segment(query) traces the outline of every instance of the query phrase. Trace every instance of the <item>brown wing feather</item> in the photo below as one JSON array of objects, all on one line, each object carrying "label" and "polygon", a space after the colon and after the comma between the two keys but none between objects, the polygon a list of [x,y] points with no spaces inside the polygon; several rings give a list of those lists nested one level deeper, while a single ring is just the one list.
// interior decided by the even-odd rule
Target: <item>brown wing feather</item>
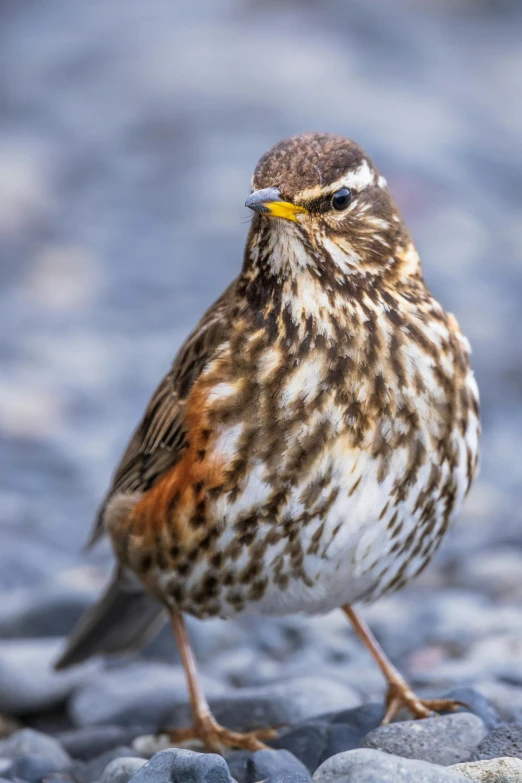
[{"label": "brown wing feather", "polygon": [[235,290],[236,280],[207,311],[181,348],[170,371],[162,381],[150,400],[144,415],[133,435],[114,474],[111,486],[101,506],[87,546],[91,546],[104,534],[104,511],[112,497],[117,493],[129,493],[142,492],[151,488],[161,476],[178,462],[186,444],[185,434],[184,407],[188,393],[205,366],[212,358],[216,350],[226,339],[230,325],[229,313]]}]

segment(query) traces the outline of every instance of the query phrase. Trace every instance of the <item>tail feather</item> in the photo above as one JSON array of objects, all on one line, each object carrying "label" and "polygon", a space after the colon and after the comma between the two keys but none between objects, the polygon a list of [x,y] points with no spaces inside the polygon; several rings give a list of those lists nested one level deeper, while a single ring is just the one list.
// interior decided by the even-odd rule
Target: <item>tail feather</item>
[{"label": "tail feather", "polygon": [[147,594],[139,582],[130,574],[119,569],[115,573],[111,582],[103,595],[96,604],[84,614],[71,634],[65,650],[54,666],[59,670],[81,662],[95,654],[114,654],[138,649],[157,634],[164,623],[166,618],[161,605],[151,596]]}]

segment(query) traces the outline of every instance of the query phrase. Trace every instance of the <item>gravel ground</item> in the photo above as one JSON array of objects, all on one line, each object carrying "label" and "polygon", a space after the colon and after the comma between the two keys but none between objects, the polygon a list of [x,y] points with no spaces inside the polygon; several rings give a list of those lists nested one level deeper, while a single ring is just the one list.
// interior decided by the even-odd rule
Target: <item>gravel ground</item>
[{"label": "gravel ground", "polygon": [[[332,130],[353,137],[364,146],[384,172],[419,245],[429,283],[444,305],[456,314],[471,341],[482,400],[484,430],[482,472],[462,515],[432,567],[412,585],[365,612],[388,652],[421,692],[437,693],[473,685],[474,710],[490,731],[505,721],[522,721],[522,277],[521,255],[522,115],[518,79],[522,66],[522,8],[516,0],[441,2],[337,0],[202,0],[194,4],[155,0],[113,0],[109,3],[85,3],[80,0],[0,1],[0,306],[5,327],[0,334],[0,710],[28,725],[59,736],[80,765],[82,731],[101,754],[130,755],[129,769],[145,777],[129,747],[136,737],[186,715],[184,683],[170,634],[164,633],[137,658],[113,663],[94,662],[57,676],[49,670],[67,632],[104,583],[111,562],[107,545],[87,556],[80,550],[109,475],[147,399],[185,335],[240,267],[247,217],[243,204],[253,166],[262,152],[281,137],[304,130]],[[380,769],[382,744],[351,751],[325,720],[307,724],[313,715],[349,709],[383,698],[383,681],[339,612],[324,617],[193,622],[189,624],[210,697],[230,723],[279,719],[298,725],[297,746],[306,732],[323,738],[311,768],[338,750],[358,753],[351,773],[328,768],[319,778],[357,776],[357,765],[371,758]],[[0,752],[0,774],[38,782],[42,767],[8,771]],[[100,779],[102,763],[93,771],[76,771],[78,783]],[[69,764],[44,755],[58,777]],[[358,732],[353,749],[378,722],[378,718]],[[474,753],[473,742],[464,740],[464,762]],[[126,783],[126,772],[103,783]],[[22,758],[43,758],[29,747]]]}]

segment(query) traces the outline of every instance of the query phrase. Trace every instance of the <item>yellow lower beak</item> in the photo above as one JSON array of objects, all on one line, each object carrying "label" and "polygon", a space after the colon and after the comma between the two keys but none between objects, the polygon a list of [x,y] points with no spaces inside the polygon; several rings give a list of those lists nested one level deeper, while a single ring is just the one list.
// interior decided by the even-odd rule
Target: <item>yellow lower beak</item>
[{"label": "yellow lower beak", "polygon": [[282,200],[281,194],[278,188],[267,188],[254,191],[246,200],[245,205],[255,211],[266,216],[283,218],[297,223],[297,214],[308,213],[304,207]]},{"label": "yellow lower beak", "polygon": [[268,216],[283,218],[297,223],[297,214],[307,212],[307,210],[301,206],[295,205],[289,202],[281,201],[276,201],[272,202],[265,202],[264,205],[266,208]]}]

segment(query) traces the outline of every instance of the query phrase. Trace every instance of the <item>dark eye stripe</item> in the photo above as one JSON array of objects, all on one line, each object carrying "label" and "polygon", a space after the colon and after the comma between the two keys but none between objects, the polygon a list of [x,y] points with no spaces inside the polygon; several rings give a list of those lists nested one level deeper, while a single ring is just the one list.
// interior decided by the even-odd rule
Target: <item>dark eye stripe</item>
[{"label": "dark eye stripe", "polygon": [[333,209],[333,199],[340,191],[348,191],[350,194],[350,198],[345,208],[349,205],[355,196],[355,190],[344,188],[333,193],[308,201],[305,203],[302,204],[307,208],[309,212],[317,214],[329,212]]}]

